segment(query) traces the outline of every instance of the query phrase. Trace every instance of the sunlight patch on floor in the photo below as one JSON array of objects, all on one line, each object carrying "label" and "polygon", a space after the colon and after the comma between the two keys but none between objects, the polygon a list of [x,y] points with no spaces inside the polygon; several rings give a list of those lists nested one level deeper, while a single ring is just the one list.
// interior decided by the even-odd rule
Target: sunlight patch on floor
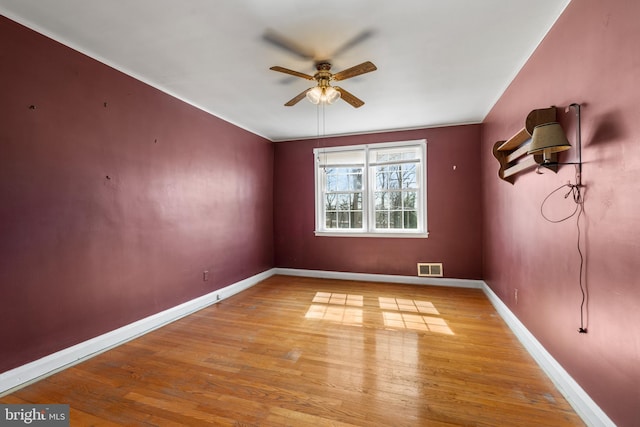
[{"label": "sunlight patch on floor", "polygon": [[426,331],[450,335],[455,335],[449,327],[444,319],[437,317],[425,315],[425,314],[436,315],[441,315],[432,302],[408,299],[381,297],[378,298],[379,307],[384,310],[382,314],[385,326],[394,329],[406,329],[422,331]]},{"label": "sunlight patch on floor", "polygon": [[362,309],[340,306],[331,306],[315,304],[312,304],[305,315],[306,318],[311,319],[317,319],[336,322],[344,324],[357,325],[361,325],[363,321],[363,314]]},{"label": "sunlight patch on floor", "polygon": [[[378,307],[382,310],[381,314],[384,327],[391,329],[403,329],[454,335],[445,320],[439,317],[440,313],[431,301],[384,297],[378,297]],[[362,326],[365,314],[364,309],[364,296],[343,293],[317,292],[312,299],[312,303],[306,313],[304,318],[329,321],[347,325]]]}]

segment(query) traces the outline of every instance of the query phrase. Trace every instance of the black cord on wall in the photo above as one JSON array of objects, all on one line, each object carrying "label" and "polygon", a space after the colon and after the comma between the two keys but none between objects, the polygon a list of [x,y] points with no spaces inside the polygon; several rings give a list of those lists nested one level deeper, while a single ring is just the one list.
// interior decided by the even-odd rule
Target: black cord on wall
[{"label": "black cord on wall", "polygon": [[[547,195],[541,204],[540,209],[541,214],[544,219],[552,223],[559,223],[569,219],[577,214],[576,220],[577,232],[577,250],[580,258],[579,279],[579,285],[582,297],[580,308],[580,326],[578,330],[579,333],[587,333],[587,329],[584,325],[584,308],[586,300],[586,293],[583,281],[584,257],[581,247],[581,239],[580,218],[584,211],[584,202],[581,190],[582,185],[567,183],[557,188]],[[571,196],[576,205],[575,211],[563,218],[555,220],[546,216],[543,209],[545,204],[549,198],[559,191],[566,188],[570,189],[564,196],[565,199]]]}]

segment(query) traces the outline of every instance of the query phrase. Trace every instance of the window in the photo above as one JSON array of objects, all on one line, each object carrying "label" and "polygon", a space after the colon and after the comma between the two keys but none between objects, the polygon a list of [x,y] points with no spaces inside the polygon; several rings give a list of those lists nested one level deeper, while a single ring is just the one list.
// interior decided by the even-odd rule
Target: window
[{"label": "window", "polygon": [[426,140],[373,144],[357,146],[321,148],[314,149],[316,194],[316,235],[353,236],[427,237],[426,214]]}]

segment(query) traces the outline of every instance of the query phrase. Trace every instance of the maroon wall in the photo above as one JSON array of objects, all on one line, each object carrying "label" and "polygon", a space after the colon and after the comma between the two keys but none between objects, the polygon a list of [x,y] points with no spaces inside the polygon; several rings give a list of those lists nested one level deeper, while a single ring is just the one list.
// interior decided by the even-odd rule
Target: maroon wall
[{"label": "maroon wall", "polygon": [[[484,201],[484,279],[537,338],[612,419],[620,426],[638,426],[640,422],[640,277],[638,270],[640,259],[640,55],[640,2],[633,0],[581,0],[572,2],[485,120],[482,130],[483,197]],[[585,283],[588,291],[586,334],[577,334],[580,318],[579,263],[576,218],[557,224],[548,223],[540,215],[540,204],[550,192],[573,177],[573,166],[563,166],[557,175],[526,173],[512,185],[497,179],[498,166],[490,151],[494,141],[507,138],[523,127],[525,115],[532,109],[551,105],[566,106],[573,102],[582,103],[585,214],[580,223],[586,263]],[[556,219],[571,211],[574,207],[563,191],[547,202],[548,213]],[[575,141],[572,115],[561,114],[571,142]],[[568,153],[564,160],[571,160],[572,154]],[[518,302],[514,299],[518,288]]]},{"label": "maroon wall", "polygon": [[[0,99],[0,338],[0,372],[25,363],[273,267],[273,144],[182,102],[0,16],[0,80],[3,84]],[[210,281],[203,281],[203,269],[211,272]]]},{"label": "maroon wall", "polygon": [[[443,262],[445,277],[475,279],[481,278],[481,224],[479,144],[480,129],[478,125],[463,126],[406,131],[276,143],[275,148],[274,197],[276,265],[280,267],[416,276],[416,262]],[[407,238],[387,238],[315,237],[314,232],[315,211],[314,198],[314,164],[312,150],[317,147],[374,143],[416,139],[427,139],[427,192],[429,237],[425,239]]]}]

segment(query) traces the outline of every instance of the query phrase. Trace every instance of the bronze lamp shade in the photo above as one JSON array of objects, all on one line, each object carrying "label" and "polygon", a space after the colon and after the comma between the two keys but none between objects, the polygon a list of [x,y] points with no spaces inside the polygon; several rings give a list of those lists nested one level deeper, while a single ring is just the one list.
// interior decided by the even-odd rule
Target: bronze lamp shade
[{"label": "bronze lamp shade", "polygon": [[551,122],[535,126],[533,131],[532,140],[527,154],[539,154],[541,151],[543,155],[543,163],[549,163],[551,154],[567,150],[571,148],[571,144],[569,143],[563,130],[559,123],[555,122]]}]

